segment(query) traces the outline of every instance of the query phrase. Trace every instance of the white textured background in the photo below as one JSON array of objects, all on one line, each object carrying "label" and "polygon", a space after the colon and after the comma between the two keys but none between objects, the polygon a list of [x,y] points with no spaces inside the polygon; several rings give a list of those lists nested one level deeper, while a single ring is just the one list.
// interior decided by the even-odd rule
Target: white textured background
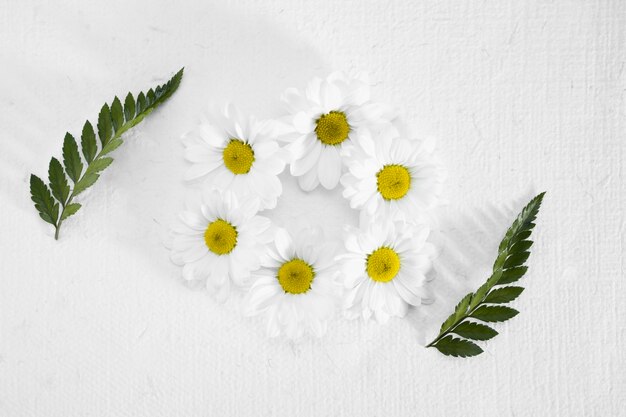
[{"label": "white textured background", "polygon": [[[439,416],[611,416],[626,415],[625,316],[626,176],[624,169],[626,130],[626,3],[622,1],[361,1],[249,0],[229,3],[154,1],[65,2],[1,0],[0,17],[0,416],[198,416],[202,415]],[[180,135],[191,128],[207,102],[236,101],[243,109],[266,117],[280,114],[278,96],[287,86],[303,87],[308,78],[338,69],[370,71],[376,98],[397,104],[419,131],[438,136],[440,152],[450,170],[446,193],[450,203],[440,216],[446,244],[432,287],[435,302],[385,326],[334,322],[326,338],[295,343],[265,339],[260,320],[240,318],[236,302],[218,306],[206,292],[190,290],[178,280],[179,270],[170,263],[161,241],[185,194]],[[45,176],[50,155],[59,155],[65,130],[78,134],[86,117],[93,121],[102,103],[114,95],[148,88],[184,65],[188,68],[177,95],[133,132],[116,154],[116,162],[82,200],[85,208],[65,225],[58,243],[30,205],[27,183],[30,172]],[[460,295],[478,286],[485,277],[498,240],[520,205],[535,191],[547,190],[524,294],[514,304],[523,313],[497,328],[502,334],[485,345],[486,353],[470,360],[452,359],[422,347]],[[291,228],[303,220],[323,224],[329,233],[356,217],[337,193],[300,194],[288,177],[285,195],[273,217]]]}]

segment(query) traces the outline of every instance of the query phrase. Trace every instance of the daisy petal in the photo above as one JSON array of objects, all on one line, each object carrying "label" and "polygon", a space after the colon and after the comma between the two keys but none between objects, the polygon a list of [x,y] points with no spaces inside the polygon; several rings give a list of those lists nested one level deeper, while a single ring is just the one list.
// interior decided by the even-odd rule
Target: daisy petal
[{"label": "daisy petal", "polygon": [[341,173],[342,163],[338,152],[335,146],[324,146],[319,161],[318,168],[319,182],[327,189],[333,189],[337,186]]},{"label": "daisy petal", "polygon": [[300,186],[303,191],[311,191],[316,188],[319,184],[318,174],[317,170],[313,169],[303,175],[298,178],[298,182]]},{"label": "daisy petal", "polygon": [[290,88],[285,91],[281,97],[282,102],[283,101],[291,108],[301,111],[307,110],[310,106],[309,102],[296,88]]},{"label": "daisy petal", "polygon": [[285,229],[281,228],[277,230],[275,237],[275,245],[278,252],[281,257],[285,260],[291,260],[294,256],[293,243],[291,237]]},{"label": "daisy petal", "polygon": [[294,116],[293,120],[293,124],[297,131],[303,134],[311,133],[315,128],[315,124],[313,120],[309,115],[304,112],[299,112]]},{"label": "daisy petal", "polygon": [[316,140],[308,149],[304,154],[302,158],[293,162],[290,167],[291,174],[295,176],[299,176],[303,175],[313,168],[318,163],[322,149],[322,145]]},{"label": "daisy petal", "polygon": [[215,164],[203,163],[201,164],[195,164],[190,167],[186,172],[184,176],[185,181],[191,181],[205,176],[214,170],[219,166]]}]

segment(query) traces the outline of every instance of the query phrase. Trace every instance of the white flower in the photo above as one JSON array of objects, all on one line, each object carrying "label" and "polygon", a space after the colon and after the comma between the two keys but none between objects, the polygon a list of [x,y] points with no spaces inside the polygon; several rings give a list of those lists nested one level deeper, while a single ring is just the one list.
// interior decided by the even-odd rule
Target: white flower
[{"label": "white flower", "polygon": [[258,200],[240,202],[232,192],[223,193],[214,190],[205,194],[200,205],[179,214],[181,224],[173,230],[174,235],[171,251],[171,258],[174,263],[183,266],[182,275],[184,279],[206,281],[207,288],[216,294],[218,300],[223,301],[228,297],[231,285],[244,286],[248,284],[250,273],[260,268],[260,258],[265,254],[265,244],[272,239],[270,219],[256,215],[259,206]]},{"label": "white flower", "polygon": [[426,294],[422,286],[426,279],[424,274],[431,268],[432,245],[426,242],[429,232],[427,226],[419,226],[396,222],[380,222],[371,224],[368,229],[352,230],[345,239],[346,254],[337,257],[341,264],[343,282],[346,289],[344,301],[345,315],[349,318],[363,317],[366,321],[373,315],[377,322],[384,323],[391,317],[403,317],[406,313],[409,305],[419,305]]},{"label": "white flower", "polygon": [[300,187],[307,192],[315,188],[320,184],[328,190],[336,187],[342,172],[342,162],[341,155],[351,147],[353,142],[359,140],[360,132],[363,127],[374,126],[389,122],[392,118],[389,106],[370,102],[370,90],[365,76],[361,75],[353,78],[348,77],[342,73],[333,73],[325,80],[314,78],[303,93],[293,88],[286,91],[282,98],[287,105],[290,115],[287,129],[283,139],[289,143],[288,149],[293,153],[290,168],[291,174],[298,177]]},{"label": "white flower", "polygon": [[270,123],[257,121],[253,118],[244,118],[234,106],[228,105],[222,114],[216,114],[203,121],[196,130],[186,135],[183,140],[185,147],[185,158],[193,164],[184,176],[186,180],[203,179],[211,183],[211,187],[224,191],[231,190],[239,196],[254,196],[261,200],[261,209],[274,208],[282,191],[282,185],[278,177],[285,167],[286,154],[272,137]]},{"label": "white flower", "polygon": [[283,229],[278,229],[274,242],[268,250],[269,256],[264,260],[262,268],[253,274],[254,282],[246,299],[245,314],[249,316],[263,314],[267,321],[267,332],[270,337],[275,337],[282,333],[292,339],[300,337],[306,331],[318,337],[322,336],[326,331],[328,321],[336,310],[337,296],[340,289],[334,280],[335,271],[334,262],[334,246],[326,243],[319,233],[307,230],[297,234],[294,239]]},{"label": "white flower", "polygon": [[441,186],[445,176],[444,169],[432,153],[434,146],[433,141],[429,140],[423,142],[411,141],[398,137],[396,129],[390,128],[379,132],[375,139],[366,131],[362,136],[359,146],[346,162],[349,170],[341,177],[341,182],[344,187],[343,196],[350,200],[350,206],[355,209],[360,209],[371,221],[376,222],[390,217],[412,223],[423,221],[423,214],[440,203]]}]

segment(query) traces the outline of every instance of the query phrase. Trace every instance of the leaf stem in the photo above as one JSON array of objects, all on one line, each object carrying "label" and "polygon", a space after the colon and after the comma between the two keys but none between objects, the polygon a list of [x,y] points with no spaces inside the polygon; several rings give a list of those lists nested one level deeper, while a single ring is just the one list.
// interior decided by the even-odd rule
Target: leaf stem
[{"label": "leaf stem", "polygon": [[[106,145],[102,147],[102,148],[87,167],[79,179],[75,183],[71,193],[66,202],[60,215],[58,223],[56,227],[55,240],[58,240],[59,230],[63,221],[63,215],[67,207],[69,206],[73,199],[76,196],[74,192],[76,184],[80,182],[86,175],[89,169],[97,160],[103,156],[103,152]],[[107,144],[117,139],[131,127],[135,125],[130,124],[136,119],[133,119],[121,127],[113,136],[107,143]]]}]

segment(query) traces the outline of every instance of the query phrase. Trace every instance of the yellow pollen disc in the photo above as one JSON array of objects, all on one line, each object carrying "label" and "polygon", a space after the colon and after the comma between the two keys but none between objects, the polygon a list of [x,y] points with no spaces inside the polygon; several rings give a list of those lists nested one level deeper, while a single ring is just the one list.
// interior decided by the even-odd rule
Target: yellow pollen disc
[{"label": "yellow pollen disc", "polygon": [[229,223],[221,219],[218,219],[209,224],[204,234],[204,238],[206,245],[209,249],[209,250],[218,255],[222,255],[230,253],[236,246],[238,233],[235,227]]},{"label": "yellow pollen disc", "polygon": [[367,273],[372,280],[385,283],[390,281],[398,274],[400,267],[400,257],[395,251],[387,247],[381,247],[367,257],[366,265]]},{"label": "yellow pollen disc", "polygon": [[377,174],[377,189],[384,199],[389,200],[396,200],[405,196],[410,189],[411,181],[411,177],[407,168],[401,165],[393,165],[385,165]]},{"label": "yellow pollen disc", "polygon": [[310,288],[315,275],[313,268],[307,263],[300,259],[294,259],[284,263],[278,270],[277,278],[281,286],[286,293],[297,294],[306,293]]},{"label": "yellow pollen disc", "polygon": [[317,118],[315,131],[318,139],[323,143],[327,145],[338,145],[347,139],[350,131],[350,127],[344,112],[332,111]]},{"label": "yellow pollen disc", "polygon": [[238,139],[231,139],[227,146],[223,151],[223,160],[226,167],[235,174],[247,174],[250,170],[254,161],[255,161],[254,152],[250,145]]}]

